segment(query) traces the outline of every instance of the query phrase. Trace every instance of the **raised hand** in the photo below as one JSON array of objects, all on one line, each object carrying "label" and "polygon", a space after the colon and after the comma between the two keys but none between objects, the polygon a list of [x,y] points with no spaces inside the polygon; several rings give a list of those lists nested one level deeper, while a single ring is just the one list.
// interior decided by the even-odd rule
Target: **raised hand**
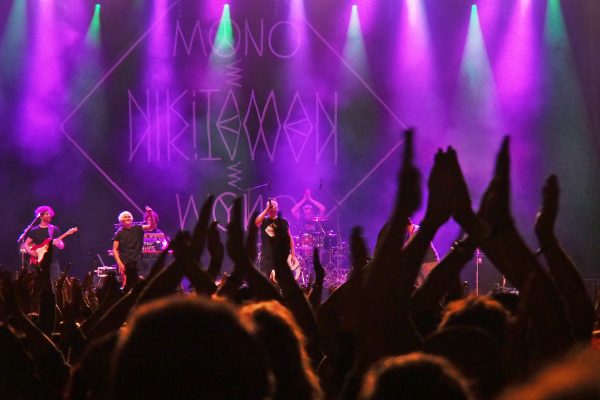
[{"label": "raised hand", "polygon": [[318,247],[317,249],[317,247],[313,248],[313,265],[315,276],[315,283],[318,284],[322,285],[323,282],[326,274],[325,270],[322,265],[320,260]]},{"label": "raised hand", "polygon": [[208,224],[210,216],[210,212],[214,201],[214,196],[210,195],[206,200],[203,205],[200,214],[198,222],[195,227],[191,240],[191,254],[194,260],[199,260],[200,256],[201,256],[204,249],[207,231]]},{"label": "raised hand", "polygon": [[538,237],[542,236],[553,235],[554,231],[554,227],[559,207],[559,187],[557,177],[554,175],[550,175],[547,179],[542,191],[542,197],[543,199],[542,206],[536,217],[535,226],[535,231]]},{"label": "raised hand", "polygon": [[241,198],[236,198],[233,205],[231,219],[228,225],[228,239],[226,245],[227,252],[229,256],[234,262],[235,266],[242,268],[247,265],[249,261],[248,254],[245,252],[243,232],[242,228],[241,205]]},{"label": "raised hand", "polygon": [[509,143],[509,138],[505,137],[502,143],[500,151],[497,158],[494,176],[482,199],[478,216],[484,221],[497,230],[513,225],[512,217],[510,213],[510,166]]},{"label": "raised hand", "polygon": [[210,261],[209,266],[207,271],[210,277],[215,281],[220,273],[221,268],[224,257],[225,251],[224,247],[221,241],[220,234],[217,227],[218,223],[217,221],[213,221],[210,225],[207,231],[207,247],[210,257]]},{"label": "raised hand", "polygon": [[322,295],[323,285],[326,273],[321,263],[319,255],[319,250],[315,247],[313,250],[313,265],[315,276],[315,281],[309,294],[308,300],[311,307],[314,312],[320,307]]},{"label": "raised hand", "polygon": [[471,224],[474,218],[476,218],[472,208],[472,203],[467,184],[464,178],[458,159],[457,154],[453,147],[448,147],[446,154],[446,160],[452,186],[451,188],[452,194],[452,215],[456,222],[463,227]]},{"label": "raised hand", "polygon": [[192,238],[187,231],[179,231],[170,243],[170,247],[173,251],[173,255],[175,259],[184,259],[188,257],[192,256],[192,252],[194,251],[191,247],[191,242]]},{"label": "raised hand", "polygon": [[589,342],[594,323],[594,307],[586,291],[585,286],[573,262],[560,244],[554,233],[554,227],[559,208],[559,187],[556,175],[552,175],[547,179],[542,191],[542,206],[536,217],[535,230],[540,246],[548,265],[550,273],[567,309],[576,339],[583,342]]},{"label": "raised hand", "polygon": [[427,207],[424,220],[438,227],[444,224],[450,218],[453,201],[451,194],[452,184],[452,176],[449,170],[449,164],[447,160],[447,155],[440,150],[435,154],[434,164],[428,180],[428,187],[429,191]]},{"label": "raised hand", "polygon": [[245,245],[245,249],[248,256],[252,261],[257,259],[258,254],[257,247],[258,231],[258,227],[254,222],[259,214],[255,212],[250,219],[248,225],[248,232]]},{"label": "raised hand", "polygon": [[420,186],[421,177],[419,172],[413,164],[413,158],[414,152],[413,148],[414,134],[413,130],[407,130],[405,133],[405,141],[402,167],[399,175],[398,184],[398,190],[393,219],[401,219],[408,217],[416,212],[420,205],[422,196]]},{"label": "raised hand", "polygon": [[413,164],[413,140],[414,132],[408,129],[405,134],[406,138],[405,143],[402,164],[399,175],[397,194],[395,200],[394,209],[387,228],[376,248],[374,258],[384,260],[380,265],[387,266],[393,265],[393,260],[397,260],[401,249],[401,244],[404,238],[409,217],[418,209],[421,202],[420,174],[417,168]]},{"label": "raised hand", "polygon": [[358,226],[353,227],[351,234],[350,245],[351,266],[353,275],[357,271],[361,269],[367,264],[369,256],[367,247],[364,240],[362,236],[363,232],[362,227]]}]

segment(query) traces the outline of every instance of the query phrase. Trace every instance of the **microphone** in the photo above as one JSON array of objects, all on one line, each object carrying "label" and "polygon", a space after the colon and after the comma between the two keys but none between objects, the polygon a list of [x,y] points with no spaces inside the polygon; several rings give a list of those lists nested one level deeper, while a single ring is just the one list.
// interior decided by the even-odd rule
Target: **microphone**
[{"label": "microphone", "polygon": [[323,178],[320,179],[319,189],[322,189],[323,187]]},{"label": "microphone", "polygon": [[272,188],[271,183],[271,179],[269,179],[268,184],[268,189],[270,192]]}]

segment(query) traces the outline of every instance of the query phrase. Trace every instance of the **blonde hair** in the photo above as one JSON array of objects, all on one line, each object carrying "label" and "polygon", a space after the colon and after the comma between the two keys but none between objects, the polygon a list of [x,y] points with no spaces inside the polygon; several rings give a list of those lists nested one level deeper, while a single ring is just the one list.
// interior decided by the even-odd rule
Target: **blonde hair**
[{"label": "blonde hair", "polygon": [[118,216],[118,220],[121,222],[126,216],[130,216],[132,219],[133,217],[131,213],[132,212],[126,211],[122,211]]}]

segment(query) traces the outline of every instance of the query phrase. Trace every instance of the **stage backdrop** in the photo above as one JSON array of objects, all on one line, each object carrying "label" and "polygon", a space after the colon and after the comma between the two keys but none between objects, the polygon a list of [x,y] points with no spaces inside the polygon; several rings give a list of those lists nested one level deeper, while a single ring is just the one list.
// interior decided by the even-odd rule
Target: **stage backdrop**
[{"label": "stage backdrop", "polygon": [[[104,0],[10,0],[0,3],[0,109],[2,140],[0,147],[2,201],[1,262],[12,269],[19,263],[15,239],[32,218],[35,206],[48,203],[58,212],[54,222],[64,230],[77,225],[80,232],[67,240],[61,263],[72,262],[75,273],[83,274],[101,254],[106,263],[117,214],[128,209],[141,221],[143,207],[150,204],[160,215],[160,228],[170,233],[193,227],[203,201],[210,192],[217,197],[211,214],[224,232],[234,198],[242,196],[245,218],[264,208],[267,196],[277,197],[284,216],[292,220],[290,209],[307,188],[328,209],[324,228],[347,237],[352,225],[363,225],[370,247],[391,209],[405,128],[416,127],[416,159],[423,172],[423,189],[436,149],[452,144],[458,151],[476,205],[489,180],[496,152],[504,134],[512,135],[513,216],[531,246],[536,247],[532,226],[545,176],[557,172],[563,193],[557,232],[587,278],[598,276],[599,198],[599,29],[600,9],[594,0],[561,3],[556,0],[463,1],[403,0],[328,1],[276,0]],[[451,221],[434,240],[442,256],[461,230]]]}]

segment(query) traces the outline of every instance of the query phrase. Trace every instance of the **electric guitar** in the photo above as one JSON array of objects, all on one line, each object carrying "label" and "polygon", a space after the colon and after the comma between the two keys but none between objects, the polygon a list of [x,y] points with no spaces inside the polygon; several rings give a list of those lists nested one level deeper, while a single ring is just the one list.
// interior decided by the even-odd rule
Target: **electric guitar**
[{"label": "electric guitar", "polygon": [[47,252],[50,246],[54,240],[61,240],[66,237],[78,231],[78,227],[71,228],[62,235],[57,238],[52,239],[50,238],[45,239],[41,244],[32,246],[31,249],[36,253],[37,257],[31,255],[30,263],[34,265],[39,265],[43,259],[44,256]]}]

